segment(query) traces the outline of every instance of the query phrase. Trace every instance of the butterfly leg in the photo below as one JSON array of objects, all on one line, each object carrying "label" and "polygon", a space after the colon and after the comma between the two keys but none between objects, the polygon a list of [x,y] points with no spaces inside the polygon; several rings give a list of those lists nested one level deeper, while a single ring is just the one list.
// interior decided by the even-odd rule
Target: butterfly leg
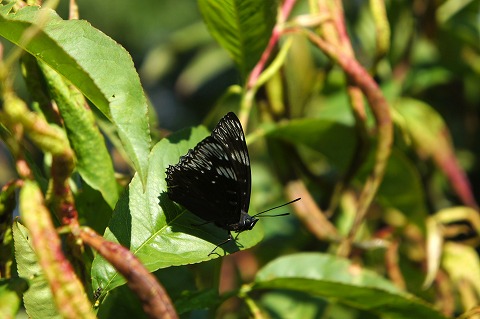
[{"label": "butterfly leg", "polygon": [[208,255],[209,256],[214,253],[217,248],[221,246],[222,246],[230,241],[234,240],[234,239],[231,234],[232,233],[228,232],[228,238],[224,241],[217,245]]}]

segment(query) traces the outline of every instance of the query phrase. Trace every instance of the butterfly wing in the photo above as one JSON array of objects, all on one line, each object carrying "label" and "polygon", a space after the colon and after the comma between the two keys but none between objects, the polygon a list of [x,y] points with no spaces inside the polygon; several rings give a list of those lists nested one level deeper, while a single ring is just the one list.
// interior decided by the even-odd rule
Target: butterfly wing
[{"label": "butterfly wing", "polygon": [[240,122],[234,113],[229,113],[218,123],[211,135],[200,142],[193,150],[189,150],[187,154],[181,157],[179,163],[167,168],[167,182],[169,198],[180,204],[196,215],[207,221],[211,221],[224,228],[230,230],[228,226],[239,222],[241,211],[248,212],[251,184],[250,163],[244,135]]},{"label": "butterfly wing", "polygon": [[213,131],[211,136],[224,145],[230,162],[237,178],[237,182],[240,189],[239,200],[241,204],[240,211],[248,214],[250,200],[251,184],[251,171],[249,155],[242,126],[238,118],[233,112],[229,112],[219,123]]}]

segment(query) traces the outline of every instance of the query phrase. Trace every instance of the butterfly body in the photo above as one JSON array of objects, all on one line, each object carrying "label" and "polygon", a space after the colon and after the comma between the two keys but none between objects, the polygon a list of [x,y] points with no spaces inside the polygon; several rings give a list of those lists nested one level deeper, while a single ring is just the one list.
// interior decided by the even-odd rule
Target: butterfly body
[{"label": "butterfly body", "polygon": [[[170,165],[166,172],[167,192],[170,199],[180,204],[207,222],[211,222],[228,231],[240,232],[253,229],[258,219],[248,215],[251,187],[251,178],[250,161],[242,126],[236,115],[231,111],[221,119],[210,135],[188,151],[186,155],[182,156],[176,165]],[[228,240],[231,240],[231,234]]]}]

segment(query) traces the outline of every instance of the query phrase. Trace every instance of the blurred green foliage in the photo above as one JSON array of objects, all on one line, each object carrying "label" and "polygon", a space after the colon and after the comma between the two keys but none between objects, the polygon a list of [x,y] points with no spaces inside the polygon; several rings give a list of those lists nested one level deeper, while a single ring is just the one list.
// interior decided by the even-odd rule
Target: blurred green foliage
[{"label": "blurred green foliage", "polygon": [[[92,69],[99,72],[89,84],[84,81],[92,71],[78,73],[60,65],[56,69],[90,99],[96,120],[109,145],[116,170],[138,175],[129,185],[119,184],[122,193],[113,213],[100,194],[106,190],[84,177],[80,168],[71,179],[81,220],[101,232],[109,224],[105,237],[129,247],[164,284],[182,318],[262,317],[259,311],[271,318],[381,318],[450,318],[474,307],[480,299],[478,249],[480,222],[475,201],[480,190],[480,124],[480,4],[479,0],[413,1],[384,1],[389,32],[381,33],[376,8],[383,1],[344,1],[344,20],[355,57],[376,81],[391,108],[395,137],[385,175],[368,215],[360,229],[348,259],[336,256],[339,242],[349,233],[355,218],[359,194],[374,165],[375,144],[378,139],[374,116],[367,106],[365,123],[367,135],[363,158],[340,194],[335,192],[351,166],[351,157],[358,155],[359,129],[352,111],[344,70],[295,28],[282,35],[268,62],[272,61],[290,37],[291,46],[278,71],[256,92],[247,132],[252,163],[252,211],[260,211],[281,202],[291,180],[302,180],[315,204],[327,214],[339,237],[319,238],[298,215],[261,221],[242,249],[254,245],[265,231],[264,240],[249,250],[206,262],[212,243],[204,238],[219,235],[213,224],[210,231],[189,229],[194,217],[157,194],[165,190],[163,170],[207,134],[204,128],[188,130],[180,146],[163,138],[165,132],[203,123],[211,128],[226,111],[241,111],[248,75],[263,51],[275,18],[247,21],[254,5],[271,14],[285,2],[244,0],[250,12],[232,5],[238,2],[225,0],[217,10],[211,5],[215,1],[167,0],[160,1],[116,2],[85,0],[79,3],[80,16],[94,27],[85,26],[86,34],[98,36],[102,45],[109,42],[96,33],[95,27],[122,45],[132,57],[143,87],[130,83],[135,73],[122,61],[114,68],[95,60]],[[100,318],[143,316],[139,302],[104,259],[84,257],[94,280],[92,289],[102,289],[96,309]],[[132,104],[121,104],[119,117],[110,118],[111,101],[142,92],[147,93],[149,119],[128,112]],[[1,126],[0,184],[4,185],[16,175],[7,127]],[[300,18],[319,22],[310,28],[327,38],[317,27],[328,22],[313,9],[312,1],[298,0],[287,22],[300,25]],[[27,151],[32,167],[38,166],[42,178],[49,179],[49,157],[28,143]],[[229,15],[214,16],[218,11],[234,8],[244,14],[235,28],[224,26],[236,21]],[[66,42],[55,39],[57,57],[76,56],[74,48],[69,52]],[[14,81],[16,93],[26,100],[36,102],[26,91],[19,73]],[[16,48],[4,39],[16,37],[3,29],[4,58]],[[117,135],[133,117],[140,122],[124,137]],[[38,265],[27,240],[19,240],[29,255],[28,262]],[[108,49],[114,63],[122,53],[113,43]],[[129,92],[116,92],[122,86],[114,83],[125,76]],[[63,1],[56,11],[67,20],[67,2]],[[188,247],[183,240],[198,250],[175,255],[176,249]],[[149,156],[156,161],[148,163],[146,153],[151,137],[155,146]],[[169,223],[168,213],[182,217],[177,225]],[[241,35],[258,45],[242,47]],[[33,46],[25,49],[39,59],[43,57]],[[99,54],[93,44],[86,60]],[[138,101],[136,111],[143,112],[146,103]],[[104,172],[96,178],[113,178],[113,173]],[[0,28],[8,27],[9,18],[3,18]],[[87,94],[98,89],[97,101]],[[71,33],[73,45],[82,36]],[[76,60],[78,70],[85,66],[81,60]],[[387,42],[379,42],[380,34],[386,35]],[[150,132],[140,128],[149,122]],[[96,207],[102,214],[91,216]],[[172,236],[169,226],[178,231]],[[40,115],[43,111],[32,103]]]}]

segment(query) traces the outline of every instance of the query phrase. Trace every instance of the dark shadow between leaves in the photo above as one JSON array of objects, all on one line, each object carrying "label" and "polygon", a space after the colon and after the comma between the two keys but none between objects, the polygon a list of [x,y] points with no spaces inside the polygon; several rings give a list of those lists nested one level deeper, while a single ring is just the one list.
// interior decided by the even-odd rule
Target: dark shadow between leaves
[{"label": "dark shadow between leaves", "polygon": [[130,189],[126,188],[125,192],[120,198],[116,205],[112,218],[109,224],[109,228],[112,233],[121,245],[125,247],[130,248],[131,243],[132,229],[132,218],[129,206],[129,190]]},{"label": "dark shadow between leaves", "polygon": [[[225,241],[228,237],[228,232],[212,223],[208,223],[169,199],[166,192],[162,192],[158,197],[160,206],[165,214],[168,225],[170,225],[173,232],[180,232],[188,234],[209,242],[215,245],[217,245]],[[240,243],[236,241],[236,235],[234,239],[219,247],[230,254],[231,254],[240,250],[240,247],[244,247]],[[213,254],[221,255],[217,252],[218,248]]]},{"label": "dark shadow between leaves", "polygon": [[182,141],[188,140],[191,138],[193,131],[194,130],[190,127],[188,128],[182,129],[166,137],[167,140],[172,144],[177,144]]}]

